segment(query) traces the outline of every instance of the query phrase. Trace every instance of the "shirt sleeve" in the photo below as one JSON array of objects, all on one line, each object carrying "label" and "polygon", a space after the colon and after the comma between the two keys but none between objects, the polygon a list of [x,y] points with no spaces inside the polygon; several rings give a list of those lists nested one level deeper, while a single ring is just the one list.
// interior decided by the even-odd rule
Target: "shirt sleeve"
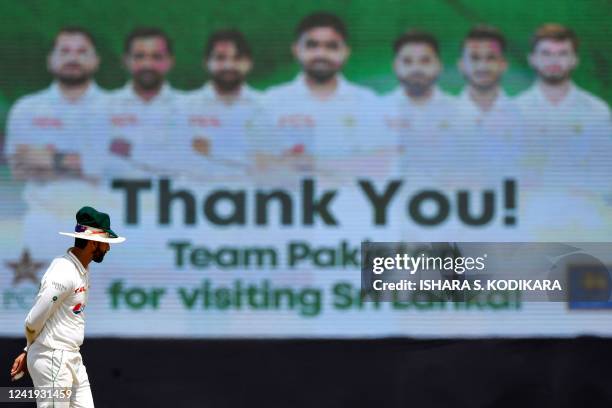
[{"label": "shirt sleeve", "polygon": [[19,101],[11,108],[7,119],[5,153],[9,157],[15,154],[17,150],[17,146],[23,144],[28,144],[32,141],[28,141],[28,120],[26,112],[23,106],[23,102]]},{"label": "shirt sleeve", "polygon": [[40,289],[35,299],[34,304],[27,316],[25,322],[26,337],[28,346],[34,341],[43,328],[46,322],[55,312],[61,303],[74,289],[74,283],[65,269],[61,268],[61,261],[54,261],[42,278]]}]

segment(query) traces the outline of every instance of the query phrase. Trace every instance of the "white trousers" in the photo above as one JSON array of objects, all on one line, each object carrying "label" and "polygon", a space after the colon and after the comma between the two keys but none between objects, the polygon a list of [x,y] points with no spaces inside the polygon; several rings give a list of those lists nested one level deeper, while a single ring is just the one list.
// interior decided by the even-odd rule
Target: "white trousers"
[{"label": "white trousers", "polygon": [[37,401],[37,408],[93,408],[94,406],[88,376],[80,353],[76,352],[49,348],[35,342],[28,348],[27,361],[28,370],[36,388],[43,387],[47,390],[71,390],[70,401],[55,401],[51,400]]}]

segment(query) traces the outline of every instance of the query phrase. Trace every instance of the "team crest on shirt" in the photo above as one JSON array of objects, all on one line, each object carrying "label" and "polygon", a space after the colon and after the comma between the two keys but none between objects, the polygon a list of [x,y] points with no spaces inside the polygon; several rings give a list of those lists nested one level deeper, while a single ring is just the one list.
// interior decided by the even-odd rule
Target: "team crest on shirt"
[{"label": "team crest on shirt", "polygon": [[84,309],[86,305],[79,303],[72,307],[72,312],[76,315],[80,314]]},{"label": "team crest on shirt", "polygon": [[354,117],[351,115],[347,116],[346,115],[343,119],[343,123],[345,127],[351,127],[355,126],[356,121]]}]

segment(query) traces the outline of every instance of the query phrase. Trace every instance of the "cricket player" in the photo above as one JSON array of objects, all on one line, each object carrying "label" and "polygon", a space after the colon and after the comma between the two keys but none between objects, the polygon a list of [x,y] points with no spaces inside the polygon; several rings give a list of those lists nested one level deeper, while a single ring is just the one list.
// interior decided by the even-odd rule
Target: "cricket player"
[{"label": "cricket player", "polygon": [[585,183],[586,179],[599,176],[599,181],[603,182],[601,173],[597,174],[597,165],[610,160],[609,141],[612,137],[611,114],[609,107],[603,100],[576,85],[570,77],[578,65],[578,40],[573,30],[558,24],[545,24],[536,30],[531,45],[531,52],[528,57],[530,66],[535,70],[537,78],[532,86],[516,98],[525,120],[530,139],[531,154],[528,166],[537,166],[542,171],[564,171],[564,182],[577,177],[576,184]]},{"label": "cricket player", "polygon": [[211,79],[201,88],[189,93],[185,109],[186,119],[189,137],[188,143],[197,157],[194,162],[193,171],[196,175],[221,177],[230,176],[246,176],[258,163],[265,164],[266,156],[278,147],[266,135],[271,134],[273,130],[261,103],[261,94],[246,83],[246,78],[253,68],[253,60],[251,48],[244,35],[238,30],[220,30],[211,34],[205,47],[202,65]]},{"label": "cricket player", "polygon": [[516,170],[516,161],[519,155],[522,130],[522,120],[518,107],[507,95],[501,85],[501,79],[509,64],[505,58],[506,40],[502,33],[497,28],[486,26],[476,26],[470,30],[464,39],[461,56],[458,66],[467,83],[459,96],[456,113],[454,116],[456,141],[452,146],[449,159],[453,161],[457,175],[461,177],[471,176],[473,181],[497,183],[504,177],[514,176]]},{"label": "cricket player", "polygon": [[21,377],[27,368],[35,387],[49,389],[71,390],[72,394],[69,402],[50,399],[36,401],[38,407],[55,407],[90,408],[94,407],[88,376],[79,351],[84,338],[85,314],[89,288],[89,265],[91,261],[98,263],[102,262],[106,253],[110,250],[110,243],[121,243],[126,239],[118,236],[110,229],[110,216],[91,207],[83,207],[76,214],[77,223],[74,232],[60,234],[75,237],[75,244],[64,255],[54,259],[42,278],[40,288],[33,306],[25,319],[26,348],[15,360],[10,373],[14,379]]},{"label": "cricket player", "polygon": [[560,24],[545,24],[538,28],[533,36],[528,60],[537,75],[534,84],[516,99],[526,123],[525,153],[522,167],[526,174],[529,203],[529,213],[534,214],[533,221],[541,224],[541,230],[550,231],[550,235],[540,238],[561,237],[565,235],[565,239],[606,239],[612,226],[610,184],[612,145],[612,128],[610,108],[603,100],[576,85],[572,80],[572,74],[578,65],[578,38],[572,30]]},{"label": "cricket player", "polygon": [[67,27],[59,30],[47,59],[47,67],[54,80],[47,89],[20,98],[11,109],[7,123],[7,143],[6,150],[14,179],[48,181],[61,177],[96,176],[89,171],[92,162],[81,157],[92,149],[87,148],[98,140],[100,128],[96,111],[106,93],[95,82],[93,78],[99,66],[100,60],[96,51],[94,38],[88,31],[77,27]]},{"label": "cricket player", "polygon": [[[101,162],[98,156],[105,137],[103,116],[99,113],[108,94],[94,82],[94,75],[98,69],[100,61],[92,34],[84,29],[76,27],[65,27],[58,32],[47,58],[47,68],[53,78],[51,85],[46,89],[20,98],[11,109],[7,122],[7,144],[6,149],[13,178],[24,181],[23,199],[27,207],[23,222],[21,241],[28,245],[41,239],[46,242],[52,231],[61,228],[66,217],[71,215],[66,208],[81,204],[76,196],[76,191],[83,197],[96,188],[93,184],[102,177]],[[58,249],[51,244],[29,249],[34,257],[51,259]]]},{"label": "cricket player", "polygon": [[397,135],[399,145],[403,152],[401,164],[402,172],[412,185],[420,179],[431,186],[436,176],[443,176],[447,170],[445,165],[448,161],[448,154],[446,150],[451,143],[452,134],[451,129],[452,123],[450,119],[454,114],[456,103],[454,98],[440,89],[437,82],[442,69],[440,58],[438,41],[432,34],[415,29],[399,36],[393,44],[394,58],[393,69],[400,86],[384,97],[384,117],[386,130]]},{"label": "cricket player", "polygon": [[107,162],[108,170],[112,175],[135,174],[149,175],[153,172],[162,172],[176,169],[181,163],[180,159],[182,151],[178,151],[182,144],[177,141],[180,123],[179,114],[184,94],[172,88],[166,80],[166,76],[174,65],[173,49],[171,40],[165,32],[157,28],[137,28],[127,36],[124,46],[124,63],[132,79],[121,89],[112,93],[109,99],[106,111],[110,138],[108,149],[110,156]]},{"label": "cricket player", "polygon": [[350,55],[350,49],[347,43],[348,35],[345,25],[337,16],[327,13],[314,13],[303,18],[296,29],[292,52],[302,68],[302,72],[291,82],[271,88],[265,95],[266,109],[270,110],[273,122],[285,154],[291,161],[293,169],[302,172],[332,173],[355,172],[356,168],[351,168],[350,158],[367,148],[375,147],[382,133],[369,112],[379,103],[379,99],[372,91],[347,81],[341,72]]}]

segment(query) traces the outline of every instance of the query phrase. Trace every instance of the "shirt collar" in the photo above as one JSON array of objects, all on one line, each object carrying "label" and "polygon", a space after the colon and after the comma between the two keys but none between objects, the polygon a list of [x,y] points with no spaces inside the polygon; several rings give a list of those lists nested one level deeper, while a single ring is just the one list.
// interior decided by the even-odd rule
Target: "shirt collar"
[{"label": "shirt collar", "polygon": [[430,104],[435,103],[442,97],[442,92],[439,87],[436,85],[433,87],[431,99],[424,105],[418,105],[414,104],[410,98],[406,94],[403,87],[399,86],[395,91],[391,91],[394,98],[397,98],[407,103],[412,106],[419,107],[425,106]]},{"label": "shirt collar", "polygon": [[144,104],[148,104],[171,97],[173,94],[173,90],[168,82],[164,81],[161,87],[160,91],[155,97],[148,101],[142,100],[138,94],[134,91],[133,81],[128,81],[122,90],[124,94],[129,96],[131,99],[139,101]]},{"label": "shirt collar", "polygon": [[67,251],[67,257],[77,268],[77,269],[81,275],[86,275],[88,271],[81,263],[79,259],[72,253],[71,249],[70,247]]},{"label": "shirt collar", "polygon": [[[306,83],[306,76],[304,72],[300,72],[294,81],[295,84],[298,88],[300,94],[304,94],[310,96],[312,96],[311,92]],[[344,76],[340,72],[336,76],[338,81],[336,89],[334,93],[329,99],[340,97],[344,94],[346,89],[348,85],[347,81]]]},{"label": "shirt collar", "polygon": [[[239,94],[238,100],[249,100],[255,98],[258,93],[246,83],[241,86]],[[201,89],[201,95],[206,98],[217,99],[217,94],[212,82],[208,81]]]},{"label": "shirt collar", "polygon": [[93,81],[91,81],[84,94],[75,101],[71,101],[65,98],[60,88],[58,81],[53,81],[49,88],[51,94],[59,99],[68,103],[76,103],[87,100],[94,97],[98,96],[102,91],[100,87]]},{"label": "shirt collar", "polygon": [[503,104],[507,103],[509,101],[509,97],[503,88],[499,87],[499,92],[490,110],[483,112],[480,108],[472,99],[469,94],[469,90],[467,86],[464,87],[459,96],[459,98],[462,104],[463,105],[467,104],[480,112],[485,113],[493,111],[499,108]]},{"label": "shirt collar", "polygon": [[564,98],[557,103],[553,104],[548,100],[542,91],[537,81],[532,85],[531,91],[535,94],[537,99],[543,103],[547,105],[558,106],[562,105],[573,99],[577,93],[577,88],[573,81],[570,81],[569,89],[567,93]]}]

